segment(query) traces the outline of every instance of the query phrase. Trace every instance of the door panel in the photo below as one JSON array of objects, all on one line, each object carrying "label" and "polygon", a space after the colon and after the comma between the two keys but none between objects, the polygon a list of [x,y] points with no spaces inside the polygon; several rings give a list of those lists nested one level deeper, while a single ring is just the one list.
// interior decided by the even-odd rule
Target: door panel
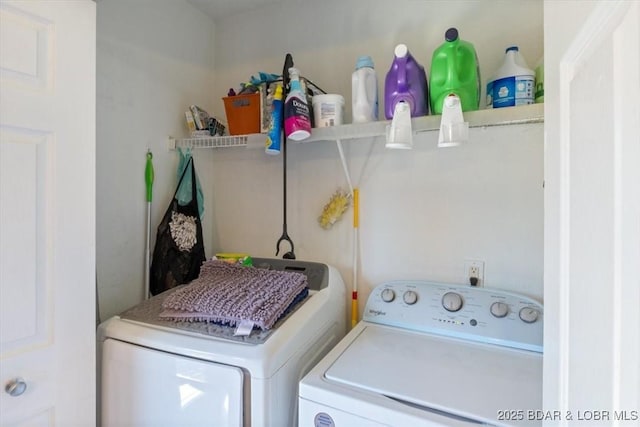
[{"label": "door panel", "polygon": [[89,426],[95,423],[95,4],[91,1],[0,1],[0,386],[0,426]]},{"label": "door panel", "polygon": [[638,423],[640,402],[640,315],[640,277],[636,272],[640,255],[640,170],[637,165],[640,158],[640,106],[640,1],[599,1],[595,2],[545,2],[545,272],[544,407],[550,411],[559,410],[565,423],[578,416],[578,410],[606,411],[611,421],[627,421],[631,425]]},{"label": "door panel", "polygon": [[46,249],[52,230],[47,228],[46,185],[53,177],[48,167],[52,135],[32,130],[9,129],[3,126],[0,130],[0,222],[2,226],[2,238],[0,242],[0,257],[1,261],[0,280],[3,284],[0,305],[0,352],[3,356],[37,347],[49,345],[52,341],[51,331],[44,327],[51,322],[51,301],[47,296],[51,291],[51,278],[47,271],[51,264],[50,253]]},{"label": "door panel", "polygon": [[[4,54],[0,55],[0,70],[3,81],[7,84],[21,86],[25,89],[36,92],[52,90],[54,63],[53,50],[55,24],[47,16],[33,10],[28,10],[12,2],[3,1],[1,10],[2,16],[2,25],[0,29],[0,51]],[[22,49],[15,49],[16,45]]]}]

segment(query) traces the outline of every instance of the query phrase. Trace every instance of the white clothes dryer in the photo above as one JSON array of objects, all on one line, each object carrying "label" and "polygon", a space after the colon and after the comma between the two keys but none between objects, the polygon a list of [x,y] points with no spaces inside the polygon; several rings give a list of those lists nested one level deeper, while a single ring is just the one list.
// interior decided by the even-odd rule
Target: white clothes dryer
[{"label": "white clothes dryer", "polygon": [[489,425],[495,426],[538,425],[542,423],[542,368],[543,306],[531,298],[500,290],[418,281],[393,281],[376,287],[368,299],[362,319],[347,335],[300,383],[299,427],[339,427],[388,426],[405,427]]},{"label": "white clothes dryer", "polygon": [[255,267],[302,272],[308,277],[310,295],[268,331],[255,330],[248,336],[234,336],[236,328],[203,322],[174,322],[158,319],[164,292],[101,324],[98,329],[100,380],[100,420],[102,427],[159,427],[163,426],[200,427],[250,427],[294,426],[297,421],[297,387],[300,380],[346,333],[346,293],[344,283],[337,269],[325,264],[301,261],[254,258]]}]

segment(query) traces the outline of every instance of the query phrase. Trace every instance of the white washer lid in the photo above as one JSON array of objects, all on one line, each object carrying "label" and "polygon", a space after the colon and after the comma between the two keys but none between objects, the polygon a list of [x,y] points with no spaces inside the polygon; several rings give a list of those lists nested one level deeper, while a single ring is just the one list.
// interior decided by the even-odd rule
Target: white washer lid
[{"label": "white washer lid", "polygon": [[542,408],[542,354],[414,332],[383,326],[372,325],[366,327],[324,374],[329,380],[374,392],[400,401],[482,422],[501,424],[506,420],[498,420],[498,411],[523,410],[525,421],[529,410],[538,410]]}]

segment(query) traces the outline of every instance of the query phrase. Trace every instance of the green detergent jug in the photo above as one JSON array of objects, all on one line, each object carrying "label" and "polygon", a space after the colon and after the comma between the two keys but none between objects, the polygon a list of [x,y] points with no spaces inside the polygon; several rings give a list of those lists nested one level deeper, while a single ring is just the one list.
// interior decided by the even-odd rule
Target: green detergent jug
[{"label": "green detergent jug", "polygon": [[460,39],[457,28],[449,28],[445,34],[445,42],[433,52],[429,82],[431,110],[433,114],[442,114],[444,99],[451,94],[455,94],[460,98],[462,111],[478,110],[480,98],[480,76],[478,60],[474,46],[469,42]]}]

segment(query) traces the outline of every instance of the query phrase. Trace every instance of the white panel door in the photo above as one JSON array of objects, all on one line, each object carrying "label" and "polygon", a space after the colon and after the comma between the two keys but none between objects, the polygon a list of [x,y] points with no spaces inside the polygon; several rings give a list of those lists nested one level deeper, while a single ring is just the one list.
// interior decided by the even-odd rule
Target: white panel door
[{"label": "white panel door", "polygon": [[2,1],[0,5],[0,384],[0,426],[89,426],[95,424],[95,3],[91,1]]},{"label": "white panel door", "polygon": [[545,2],[545,281],[544,404],[548,411],[558,411],[552,423],[573,421],[572,425],[640,425],[640,415],[640,222],[640,1],[623,1],[589,2]]}]

